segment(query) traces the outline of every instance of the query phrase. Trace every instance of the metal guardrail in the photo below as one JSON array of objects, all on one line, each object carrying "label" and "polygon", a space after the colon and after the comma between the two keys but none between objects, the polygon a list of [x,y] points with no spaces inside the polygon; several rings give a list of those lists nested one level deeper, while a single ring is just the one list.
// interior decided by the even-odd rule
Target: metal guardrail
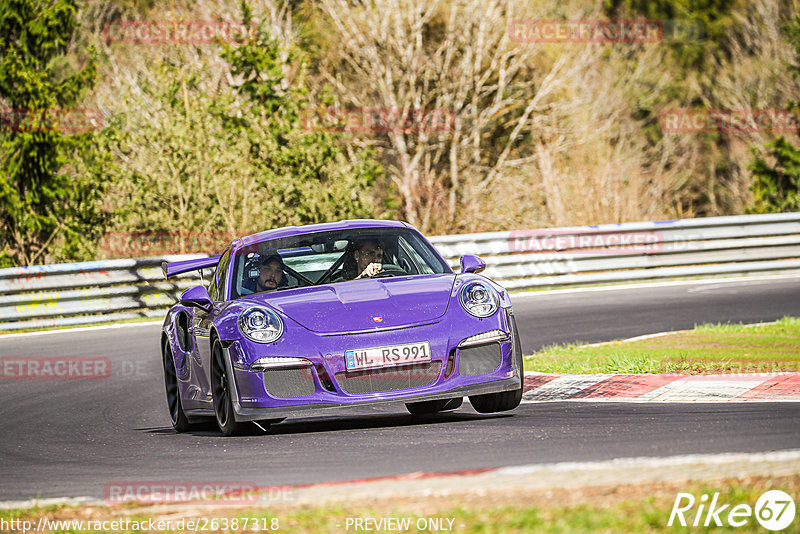
[{"label": "metal guardrail", "polygon": [[0,269],[0,330],[9,330],[94,323],[142,317],[163,317],[166,309],[176,302],[181,292],[201,281],[197,273],[181,275],[166,283],[161,268],[161,262],[202,257],[206,255],[174,255],[154,258],[111,260]]},{"label": "metal guardrail", "polygon": [[[431,241],[456,269],[461,254],[478,254],[488,263],[484,274],[511,290],[518,290],[663,279],[768,273],[800,273],[800,213],[787,213],[531,230],[432,237]],[[178,255],[153,258],[131,259],[0,269],[0,330],[6,330],[92,323],[139,317],[162,317],[183,290],[200,282],[197,274],[187,274],[165,283],[160,267],[161,260],[175,261],[204,255]]]}]

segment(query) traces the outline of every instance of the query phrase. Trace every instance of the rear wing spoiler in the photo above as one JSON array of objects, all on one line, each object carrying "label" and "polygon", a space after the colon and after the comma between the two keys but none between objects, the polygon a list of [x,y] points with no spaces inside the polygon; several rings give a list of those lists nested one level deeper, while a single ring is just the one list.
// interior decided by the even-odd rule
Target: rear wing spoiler
[{"label": "rear wing spoiler", "polygon": [[179,274],[216,266],[221,256],[212,256],[210,257],[198,258],[194,259],[172,262],[163,261],[161,264],[162,271],[166,279]]}]

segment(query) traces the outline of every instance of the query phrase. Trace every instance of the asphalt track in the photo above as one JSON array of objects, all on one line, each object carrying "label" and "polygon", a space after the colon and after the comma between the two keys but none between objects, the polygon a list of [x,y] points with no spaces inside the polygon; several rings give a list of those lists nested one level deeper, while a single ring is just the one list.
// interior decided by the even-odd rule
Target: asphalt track
[{"label": "asphalt track", "polygon": [[[89,496],[102,499],[105,486],[113,482],[171,481],[178,482],[246,482],[266,486],[348,480],[423,471],[443,472],[510,465],[717,452],[753,452],[800,448],[800,403],[648,404],[556,402],[524,405],[509,414],[479,415],[466,405],[456,413],[418,418],[408,415],[400,404],[289,421],[273,427],[269,434],[225,439],[211,429],[177,436],[171,429],[165,405],[158,350],[158,325],[139,326],[0,338],[0,357],[73,356],[108,357],[113,373],[105,380],[65,381],[0,380],[0,501],[54,497]],[[548,293],[513,297],[526,353],[547,344],[571,341],[593,342],[691,327],[698,322],[767,322],[787,315],[800,316],[800,277],[739,281],[719,281],[610,290]]]}]

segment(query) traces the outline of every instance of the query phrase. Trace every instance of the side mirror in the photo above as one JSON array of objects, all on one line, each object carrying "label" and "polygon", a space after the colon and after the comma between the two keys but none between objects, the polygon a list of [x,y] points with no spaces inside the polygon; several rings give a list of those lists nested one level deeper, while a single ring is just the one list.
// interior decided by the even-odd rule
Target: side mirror
[{"label": "side mirror", "polygon": [[206,288],[202,285],[198,285],[185,290],[181,295],[179,301],[182,305],[190,307],[197,307],[208,312],[213,308],[214,304]]},{"label": "side mirror", "polygon": [[486,263],[479,257],[474,255],[464,255],[460,257],[461,273],[479,273],[483,271],[486,267]]}]

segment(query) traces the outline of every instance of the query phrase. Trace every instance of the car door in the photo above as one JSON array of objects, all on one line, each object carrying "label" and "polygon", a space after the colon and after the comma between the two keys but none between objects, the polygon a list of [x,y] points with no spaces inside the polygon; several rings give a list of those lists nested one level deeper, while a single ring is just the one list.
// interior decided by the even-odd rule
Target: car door
[{"label": "car door", "polygon": [[[213,308],[210,313],[198,308],[195,312],[193,320],[195,343],[197,348],[198,358],[194,363],[196,367],[195,372],[196,384],[204,396],[203,401],[211,403],[211,385],[210,378],[211,348],[210,339],[211,329],[217,310]],[[226,289],[230,259],[230,249],[226,249],[219,261],[209,285],[209,294],[215,304],[220,305],[226,293]]]}]

